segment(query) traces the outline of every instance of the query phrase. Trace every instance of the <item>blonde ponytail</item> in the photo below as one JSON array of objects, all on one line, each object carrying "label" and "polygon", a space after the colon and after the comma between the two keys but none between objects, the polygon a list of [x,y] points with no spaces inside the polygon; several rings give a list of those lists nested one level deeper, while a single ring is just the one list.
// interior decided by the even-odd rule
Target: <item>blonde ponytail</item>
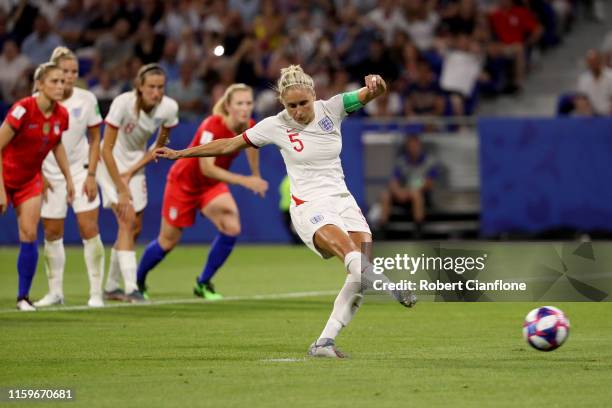
[{"label": "blonde ponytail", "polygon": [[55,63],[53,64],[59,65],[60,61],[66,59],[78,61],[78,59],[72,51],[66,47],[62,46],[59,46],[54,49],[50,58],[50,62]]}]

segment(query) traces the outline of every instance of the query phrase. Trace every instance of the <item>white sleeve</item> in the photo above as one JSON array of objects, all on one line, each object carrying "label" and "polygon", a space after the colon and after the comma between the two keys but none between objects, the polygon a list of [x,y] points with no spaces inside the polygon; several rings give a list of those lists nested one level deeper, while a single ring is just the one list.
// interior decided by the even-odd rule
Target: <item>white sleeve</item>
[{"label": "white sleeve", "polygon": [[163,126],[167,128],[171,128],[177,126],[179,122],[179,116],[178,118],[179,111],[178,104],[173,98],[168,98],[168,109],[165,121],[164,120]]},{"label": "white sleeve", "polygon": [[343,94],[338,94],[325,101],[322,101],[323,108],[328,115],[339,123],[341,121],[347,116],[347,112],[345,110],[343,98]]},{"label": "white sleeve", "polygon": [[243,137],[246,142],[253,147],[259,148],[269,144],[274,144],[273,134],[280,128],[276,122],[276,117],[268,117],[255,125],[255,126],[247,130],[243,133]]},{"label": "white sleeve", "polygon": [[117,128],[121,127],[123,125],[123,121],[125,114],[131,108],[125,105],[127,100],[129,99],[124,96],[127,94],[122,94],[115,98],[111,104],[109,111],[105,119],[105,122],[110,125]]},{"label": "white sleeve", "polygon": [[98,102],[94,94],[89,94],[89,99],[90,105],[88,110],[87,125],[89,127],[94,127],[99,125],[102,121],[99,108]]}]

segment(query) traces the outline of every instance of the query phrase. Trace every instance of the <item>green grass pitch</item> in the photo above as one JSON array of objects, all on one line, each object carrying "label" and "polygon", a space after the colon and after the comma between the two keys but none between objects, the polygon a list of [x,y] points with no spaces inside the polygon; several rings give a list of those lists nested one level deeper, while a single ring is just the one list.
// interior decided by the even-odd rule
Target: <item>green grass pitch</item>
[{"label": "green grass pitch", "polygon": [[[612,309],[609,304],[581,303],[554,304],[564,310],[573,324],[568,342],[551,354],[531,350],[521,337],[522,318],[536,303],[446,303],[420,302],[412,311],[388,302],[366,302],[352,323],[338,338],[338,345],[352,357],[342,361],[305,359],[306,348],[319,334],[329,314],[335,294],[345,279],[340,261],[322,261],[303,247],[239,245],[214,282],[220,292],[235,299],[208,304],[196,301],[190,291],[208,250],[204,246],[179,247],[150,275],[149,283],[152,300],[170,302],[145,306],[21,313],[14,312],[17,280],[15,248],[0,248],[0,387],[35,388],[73,388],[76,400],[70,403],[47,403],[43,406],[96,407],[261,407],[349,407],[603,407],[612,405]],[[66,307],[85,305],[87,298],[87,281],[81,247],[68,248],[65,281]],[[38,300],[48,289],[41,261],[31,294]],[[33,406],[31,402],[10,403],[10,407]],[[263,296],[276,294],[288,294],[283,297]]]}]

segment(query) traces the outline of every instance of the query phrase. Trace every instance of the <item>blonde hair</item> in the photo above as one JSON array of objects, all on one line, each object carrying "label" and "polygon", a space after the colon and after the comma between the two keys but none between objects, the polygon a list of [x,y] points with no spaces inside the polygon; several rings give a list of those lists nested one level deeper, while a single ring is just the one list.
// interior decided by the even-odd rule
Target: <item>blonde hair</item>
[{"label": "blonde hair", "polygon": [[146,78],[146,76],[150,74],[155,75],[162,75],[166,79],[166,75],[162,67],[158,64],[154,63],[150,63],[142,66],[138,71],[135,81],[136,104],[135,103],[136,116],[138,117],[140,111],[144,106],[142,94],[139,88],[144,82]]},{"label": "blonde hair", "polygon": [[281,69],[281,75],[277,83],[276,89],[280,99],[286,90],[291,87],[300,87],[309,89],[314,92],[314,82],[311,76],[305,73],[300,65],[291,65],[288,67]]},{"label": "blonde hair", "polygon": [[56,63],[52,62],[46,62],[39,65],[36,69],[33,78],[35,82],[33,88],[33,93],[37,92],[37,86],[36,82],[40,81],[44,81],[45,77],[53,70],[59,70],[60,68]]},{"label": "blonde hair", "polygon": [[218,99],[213,108],[212,113],[216,115],[222,116],[225,120],[229,115],[229,113],[226,106],[230,103],[234,93],[240,91],[249,91],[252,95],[253,91],[251,87],[243,83],[234,83],[227,88],[221,98]]},{"label": "blonde hair", "polygon": [[72,51],[66,47],[62,46],[59,46],[54,49],[50,58],[50,62],[52,62],[58,65],[61,60],[73,60],[78,61],[78,59]]}]

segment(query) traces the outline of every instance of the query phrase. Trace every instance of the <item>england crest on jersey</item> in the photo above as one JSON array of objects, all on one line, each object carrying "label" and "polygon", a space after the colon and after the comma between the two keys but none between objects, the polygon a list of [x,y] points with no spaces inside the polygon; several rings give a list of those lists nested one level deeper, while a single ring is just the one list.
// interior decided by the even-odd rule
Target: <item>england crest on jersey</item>
[{"label": "england crest on jersey", "polygon": [[310,219],[311,223],[316,225],[317,224],[324,220],[324,216],[321,214],[317,214]]},{"label": "england crest on jersey", "polygon": [[322,130],[326,132],[329,132],[333,130],[334,125],[332,121],[328,116],[324,116],[318,123]]},{"label": "england crest on jersey", "polygon": [[76,107],[72,109],[72,116],[78,119],[80,117],[82,110],[82,108],[80,107]]}]

